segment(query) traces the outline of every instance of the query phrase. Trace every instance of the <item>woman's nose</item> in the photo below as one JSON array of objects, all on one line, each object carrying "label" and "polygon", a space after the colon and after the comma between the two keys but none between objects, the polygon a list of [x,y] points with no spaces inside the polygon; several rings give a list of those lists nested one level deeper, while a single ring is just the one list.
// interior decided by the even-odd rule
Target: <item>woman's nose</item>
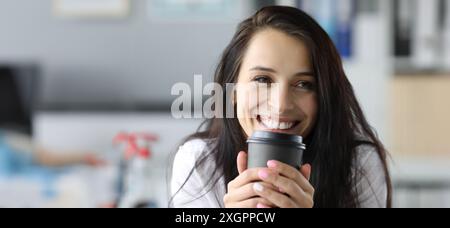
[{"label": "woman's nose", "polygon": [[291,93],[290,88],[291,87],[287,85],[277,84],[276,86],[271,88],[271,95],[269,101],[269,106],[273,112],[277,114],[282,113],[286,113],[286,112],[291,110],[295,108],[294,101],[294,97]]}]

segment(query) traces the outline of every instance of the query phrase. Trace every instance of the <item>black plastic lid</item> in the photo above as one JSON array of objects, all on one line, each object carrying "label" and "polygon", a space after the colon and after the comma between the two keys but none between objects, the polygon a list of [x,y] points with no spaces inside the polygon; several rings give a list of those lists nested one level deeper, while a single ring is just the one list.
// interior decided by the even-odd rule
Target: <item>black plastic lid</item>
[{"label": "black plastic lid", "polygon": [[282,144],[294,146],[304,149],[306,149],[305,143],[304,145],[302,136],[274,132],[266,131],[255,131],[251,137],[247,140],[247,143],[269,143]]}]

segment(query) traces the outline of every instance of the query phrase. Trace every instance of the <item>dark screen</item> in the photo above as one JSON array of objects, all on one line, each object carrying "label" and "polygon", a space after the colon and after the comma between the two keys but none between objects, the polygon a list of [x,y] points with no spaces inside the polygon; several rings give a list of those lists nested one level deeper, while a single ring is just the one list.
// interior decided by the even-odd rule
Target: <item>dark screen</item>
[{"label": "dark screen", "polygon": [[18,131],[29,134],[32,134],[32,118],[36,101],[36,96],[38,88],[38,71],[36,66],[32,65],[0,65],[0,128]]}]

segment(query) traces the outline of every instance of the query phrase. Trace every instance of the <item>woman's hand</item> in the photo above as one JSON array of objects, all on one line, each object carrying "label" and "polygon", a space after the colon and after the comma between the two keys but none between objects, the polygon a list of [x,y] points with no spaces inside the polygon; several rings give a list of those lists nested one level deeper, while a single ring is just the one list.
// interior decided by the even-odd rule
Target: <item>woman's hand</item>
[{"label": "woman's hand", "polygon": [[263,168],[247,169],[247,155],[245,152],[241,152],[238,154],[237,163],[239,176],[229,183],[227,189],[227,193],[224,197],[223,201],[226,208],[257,208],[276,207],[270,201],[259,196],[254,187],[255,182],[257,183],[265,189],[275,191],[275,188],[270,184],[262,182],[258,174]]},{"label": "woman's hand", "polygon": [[[253,187],[259,196],[267,200],[277,207],[284,208],[312,208],[314,205],[314,189],[310,183],[311,166],[308,164],[303,166],[298,170],[286,164],[276,161],[269,161],[267,164],[269,168],[258,170],[258,177],[266,184],[254,183]],[[278,190],[278,192],[272,188],[266,188],[267,184],[275,186]],[[270,205],[262,205],[266,207]]]}]

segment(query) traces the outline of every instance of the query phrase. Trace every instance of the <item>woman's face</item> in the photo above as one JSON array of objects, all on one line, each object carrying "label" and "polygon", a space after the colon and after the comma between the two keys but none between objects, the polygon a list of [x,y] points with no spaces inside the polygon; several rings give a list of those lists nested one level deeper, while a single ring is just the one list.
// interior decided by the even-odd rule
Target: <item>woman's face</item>
[{"label": "woman's face", "polygon": [[238,121],[248,137],[257,130],[271,131],[299,135],[306,138],[315,125],[318,109],[318,105],[316,88],[317,84],[310,61],[308,49],[302,41],[283,32],[273,29],[265,29],[254,35],[244,56],[239,74],[236,98]]}]

